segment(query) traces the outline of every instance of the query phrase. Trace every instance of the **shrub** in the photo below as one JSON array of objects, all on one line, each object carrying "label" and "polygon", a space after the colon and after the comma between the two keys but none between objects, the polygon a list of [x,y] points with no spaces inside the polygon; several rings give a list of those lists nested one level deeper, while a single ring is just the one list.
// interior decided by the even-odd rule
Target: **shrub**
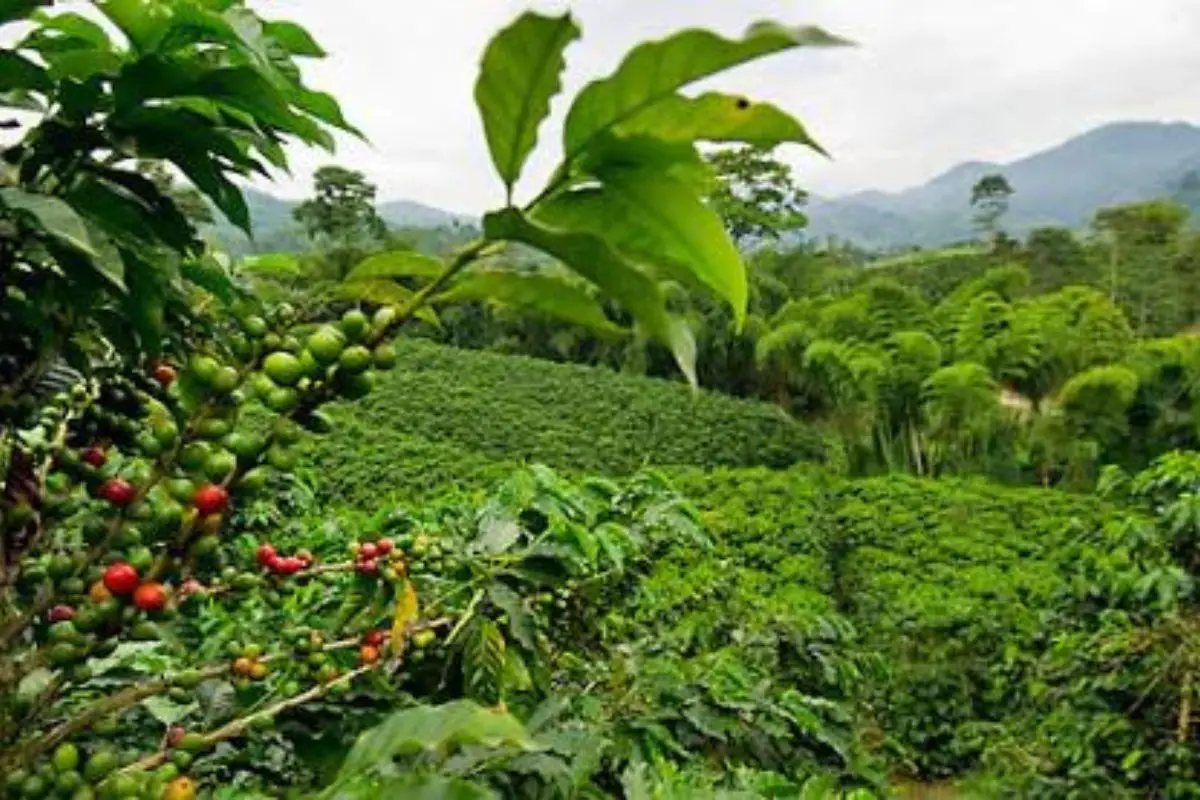
[{"label": "shrub", "polygon": [[956,774],[971,768],[983,746],[973,736],[974,725],[1006,719],[1026,700],[1021,680],[1034,656],[1046,613],[1057,606],[1066,549],[1079,530],[1098,524],[1111,509],[1099,500],[1050,491],[1005,489],[979,481],[930,481],[894,476],[845,484],[837,490],[830,514],[841,559],[833,565],[835,592],[844,601],[842,609],[859,628],[864,648],[886,654],[892,670],[888,680],[866,687],[865,697],[899,757],[925,776]]},{"label": "shrub", "polygon": [[[370,397],[335,414],[340,430],[311,447],[309,462],[322,496],[354,503],[399,491],[402,496],[436,485],[443,475],[466,487],[480,485],[472,476],[494,477],[496,473],[487,463],[538,462],[569,471],[615,476],[631,474],[646,465],[782,467],[823,457],[823,445],[817,433],[798,424],[773,406],[690,390],[685,384],[615,374],[606,370],[550,363],[529,358],[463,351],[418,340],[397,341],[398,365]],[[405,458],[409,455],[433,458],[433,467]]]}]

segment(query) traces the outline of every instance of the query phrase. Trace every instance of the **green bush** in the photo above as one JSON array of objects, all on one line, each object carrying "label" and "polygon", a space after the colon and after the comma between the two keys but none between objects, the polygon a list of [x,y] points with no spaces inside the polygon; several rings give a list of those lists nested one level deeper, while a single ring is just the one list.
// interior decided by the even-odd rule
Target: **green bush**
[{"label": "green bush", "polygon": [[[694,498],[705,542],[680,540],[652,563],[642,580],[601,603],[600,640],[583,652],[572,683],[593,696],[581,702],[595,704],[607,738],[647,753],[703,752],[706,759],[692,766],[723,764],[736,768],[767,769],[801,782],[820,773],[846,786],[881,786],[881,772],[863,751],[855,735],[854,698],[860,686],[874,678],[876,659],[865,657],[855,645],[854,627],[836,610],[828,568],[827,542],[817,521],[828,480],[816,468],[797,468],[784,472],[756,469],[682,470],[674,473],[674,486]],[[780,791],[776,796],[797,796],[798,790]],[[726,779],[723,789],[739,788]]]},{"label": "green bush", "polygon": [[[847,482],[799,466],[783,473],[764,470],[677,471],[675,484],[698,506],[714,547],[675,553],[659,562],[636,591],[635,610],[622,612],[643,626],[658,620],[659,643],[700,654],[732,641],[742,641],[745,660],[767,630],[803,642],[809,658],[772,666],[778,675],[795,674],[798,685],[822,687],[822,697],[838,697],[856,712],[859,734],[897,769],[925,778],[961,775],[975,768],[989,743],[988,724],[1012,725],[1034,705],[1027,680],[1051,634],[1045,621],[1066,607],[1070,572],[1077,567],[1076,539],[1115,512],[1101,500],[1052,491],[1002,488],[979,480],[924,480],[900,475]],[[805,669],[820,660],[840,678],[829,686]],[[835,642],[823,642],[816,633],[823,625],[843,631]]]},{"label": "green bush", "polygon": [[645,465],[781,467],[822,458],[824,447],[817,433],[794,422],[773,406],[693,391],[683,384],[616,374],[606,370],[550,363],[527,358],[463,351],[418,340],[397,343],[398,365],[369,398],[337,413],[337,431],[310,449],[310,463],[320,495],[350,502],[378,499],[394,491],[408,497],[438,485],[444,477],[459,485],[480,486],[503,472],[487,463],[538,462],[569,471],[614,476],[630,475]]},{"label": "green bush", "polygon": [[949,480],[933,481],[895,476],[845,484],[837,491],[830,522],[841,558],[831,566],[838,596],[844,599],[842,609],[858,626],[864,648],[885,654],[891,666],[889,679],[867,689],[865,697],[896,755],[923,776],[959,774],[976,762],[984,745],[974,733],[980,725],[1005,719],[1026,703],[1023,676],[1033,660],[1046,615],[1059,604],[1068,547],[1080,531],[1097,525],[1113,510],[1097,499],[1044,490],[1006,489],[980,481]]}]

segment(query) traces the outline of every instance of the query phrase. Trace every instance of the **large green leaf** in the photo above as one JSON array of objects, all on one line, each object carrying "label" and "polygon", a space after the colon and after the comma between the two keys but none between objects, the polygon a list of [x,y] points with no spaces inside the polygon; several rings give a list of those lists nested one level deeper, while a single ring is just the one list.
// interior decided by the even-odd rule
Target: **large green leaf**
[{"label": "large green leaf", "polygon": [[296,56],[320,58],[324,57],[326,53],[305,28],[291,21],[266,21],[263,27],[265,35],[278,42],[292,55]]},{"label": "large green leaf", "polygon": [[[82,182],[86,187],[95,184],[94,194],[98,195],[98,203],[102,205],[119,204],[130,206],[142,219],[134,225],[145,225],[153,231],[151,235],[160,239],[170,247],[182,251],[198,245],[196,234],[190,222],[171,198],[164,194],[154,182],[144,176],[134,172],[91,165],[86,169],[103,179]],[[80,204],[80,211],[86,211],[85,204]]]},{"label": "large green leaf", "polygon": [[446,271],[446,264],[437,258],[411,250],[398,250],[375,254],[365,259],[352,269],[346,278],[347,282],[381,278],[399,278],[404,277],[435,278]]},{"label": "large green leaf", "polygon": [[14,91],[45,91],[51,88],[52,84],[44,68],[25,58],[11,51],[0,51],[0,93]]},{"label": "large green leaf", "polygon": [[776,52],[803,46],[828,46],[846,44],[843,40],[817,27],[787,28],[774,23],[762,22],[750,27],[741,40],[731,40],[705,30],[686,30],[665,39],[640,45],[631,52],[612,75],[589,84],[577,97],[569,111],[564,129],[564,148],[567,160],[571,161],[587,149],[598,135],[613,131],[689,84],[735,66]]},{"label": "large green leaf", "polygon": [[243,295],[231,278],[228,271],[213,255],[207,253],[198,257],[186,260],[180,265],[180,274],[187,281],[209,292],[229,307]]},{"label": "large green leaf", "polygon": [[296,136],[307,143],[317,145],[329,150],[333,150],[334,142],[329,133],[310,119],[293,112],[288,97],[257,70],[249,67],[234,67],[210,71],[192,87],[193,91],[203,96],[251,115],[256,119],[282,131]]},{"label": "large green leaf", "polygon": [[171,161],[182,170],[200,192],[207,196],[229,221],[248,235],[252,235],[251,221],[248,207],[241,189],[229,179],[208,154],[196,148],[188,147],[186,143],[181,142],[172,145],[168,156]]},{"label": "large green leaf", "polygon": [[[53,42],[59,46],[79,47],[84,45],[101,50],[111,50],[112,42],[104,28],[95,22],[79,14],[72,12],[50,13],[38,12],[33,16],[39,28],[31,37],[27,37],[23,46],[40,39]],[[47,37],[47,32],[53,33]]]},{"label": "large green leaf", "polygon": [[339,781],[350,780],[396,758],[423,752],[446,752],[450,746],[477,746],[531,751],[538,749],[519,721],[506,712],[483,707],[467,700],[459,700],[439,706],[419,706],[394,713],[378,726],[360,736],[345,758],[339,773]]},{"label": "large green leaf", "polygon": [[598,138],[577,163],[578,170],[587,175],[600,176],[611,170],[622,168],[652,169],[687,184],[698,194],[707,195],[715,185],[716,178],[712,167],[703,159],[695,145],[689,141],[672,141],[654,136],[641,135],[621,136],[604,135]]},{"label": "large green leaf", "polygon": [[824,154],[823,150],[799,121],[771,104],[752,102],[742,97],[712,92],[695,97],[671,96],[651,106],[620,126],[621,136],[646,135],[673,142],[739,142],[760,146],[774,146],[785,142],[805,145]]},{"label": "large green leaf", "polygon": [[745,317],[748,292],[745,268],[740,255],[717,214],[702,202],[695,192],[685,184],[651,169],[611,169],[602,174],[603,185],[558,195],[538,208],[535,217],[555,226],[587,231],[604,238],[624,256],[652,265],[680,280],[706,287],[730,304],[739,326]]},{"label": "large green leaf", "polygon": [[475,99],[480,111],[492,160],[510,193],[536,141],[538,128],[549,112],[550,100],[561,89],[560,76],[565,64],[563,54],[566,47],[579,36],[579,30],[569,13],[555,18],[527,12],[493,38],[485,52],[475,90]]},{"label": "large green leaf", "polygon": [[489,240],[520,242],[534,247],[559,259],[574,271],[593,283],[628,310],[649,334],[670,349],[677,363],[691,384],[696,385],[695,360],[695,342],[690,330],[684,322],[668,313],[663,292],[657,282],[620,254],[603,238],[589,231],[557,228],[529,218],[519,211],[511,208],[487,214],[484,218],[484,232]]},{"label": "large green leaf", "polygon": [[347,132],[361,139],[365,139],[364,134],[346,119],[339,103],[331,94],[301,88],[294,91],[291,96],[292,101],[296,106],[315,118],[330,125]]},{"label": "large green leaf", "polygon": [[411,302],[415,294],[413,291],[396,282],[386,279],[364,279],[345,282],[338,287],[338,294],[345,299],[388,305],[402,306]]},{"label": "large green leaf", "polygon": [[302,263],[296,255],[291,253],[265,253],[249,255],[242,259],[238,269],[251,274],[272,277],[297,277],[303,273]]},{"label": "large green leaf", "polygon": [[153,52],[170,30],[172,13],[171,6],[156,0],[99,0],[97,4],[106,16],[125,34],[134,48],[143,53]]},{"label": "large green leaf", "polygon": [[577,284],[549,274],[524,273],[502,270],[488,270],[470,273],[445,292],[433,298],[432,302],[437,305],[467,302],[492,302],[529,309],[577,325],[583,326],[603,335],[614,336],[622,334],[623,330],[608,319],[597,299]]},{"label": "large green leaf", "polygon": [[83,219],[69,204],[59,198],[26,192],[19,188],[0,189],[0,201],[5,207],[31,215],[44,232],[69,245],[83,252],[95,256],[95,251]]}]

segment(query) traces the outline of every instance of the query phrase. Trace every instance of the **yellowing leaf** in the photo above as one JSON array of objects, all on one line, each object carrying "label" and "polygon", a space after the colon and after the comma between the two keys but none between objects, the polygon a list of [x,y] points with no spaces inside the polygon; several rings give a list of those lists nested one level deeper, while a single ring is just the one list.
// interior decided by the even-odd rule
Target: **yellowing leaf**
[{"label": "yellowing leaf", "polygon": [[390,639],[390,647],[393,653],[399,653],[403,650],[409,631],[409,627],[419,618],[419,605],[416,591],[411,581],[405,580],[401,597],[398,599]]}]

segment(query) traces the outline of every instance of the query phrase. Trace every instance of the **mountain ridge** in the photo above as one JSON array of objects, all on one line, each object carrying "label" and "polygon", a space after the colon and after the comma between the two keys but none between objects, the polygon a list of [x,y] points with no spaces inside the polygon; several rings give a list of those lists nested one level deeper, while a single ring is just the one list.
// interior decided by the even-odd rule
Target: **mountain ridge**
[{"label": "mountain ridge", "polygon": [[[789,240],[848,240],[868,248],[893,249],[915,246],[939,246],[974,238],[969,204],[972,185],[988,173],[1003,173],[1015,190],[1002,227],[1017,236],[1041,226],[1084,227],[1096,210],[1106,206],[1158,198],[1175,198],[1200,211],[1200,125],[1184,122],[1121,121],[1093,128],[1060,143],[1006,163],[972,160],[955,164],[923,183],[894,191],[869,189],[831,197],[813,195],[808,204],[809,227],[790,236]],[[255,188],[246,189],[256,236],[253,242],[224,221],[215,227],[215,237],[234,252],[296,247],[303,239],[290,214],[299,201],[280,198]],[[479,218],[445,210],[410,199],[392,199],[380,202],[379,213],[392,227],[407,229],[440,229],[479,225]]]},{"label": "mountain ridge", "polygon": [[839,238],[874,247],[937,246],[972,237],[969,202],[971,186],[984,174],[1002,173],[1015,188],[1004,228],[1019,235],[1048,224],[1080,229],[1096,210],[1105,206],[1176,195],[1174,189],[1190,171],[1200,170],[1200,126],[1185,122],[1146,122],[1124,121],[1096,127],[1056,145],[1006,163],[967,161],[953,166],[923,183],[893,192],[870,190],[834,197],[812,197],[809,210],[810,226],[801,236],[808,239]]}]

